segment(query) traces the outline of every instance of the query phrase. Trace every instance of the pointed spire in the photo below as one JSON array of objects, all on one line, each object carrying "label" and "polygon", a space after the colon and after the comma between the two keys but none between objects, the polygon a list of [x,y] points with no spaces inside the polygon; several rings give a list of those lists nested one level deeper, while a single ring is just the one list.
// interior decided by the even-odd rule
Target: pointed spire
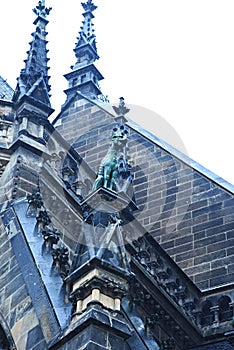
[{"label": "pointed spire", "polygon": [[[82,3],[82,5],[85,11],[83,14],[84,18],[84,20],[82,23],[81,30],[79,34],[78,41],[74,50],[76,55],[77,61],[76,65],[77,64],[81,64],[93,63],[96,59],[100,58],[99,57],[97,53],[96,42],[96,37],[94,32],[93,25],[92,21],[94,17],[93,13],[97,8],[98,7],[93,4],[92,0],[88,0],[87,3]],[[84,58],[84,54],[83,50],[80,49],[84,47],[85,46],[90,46],[93,50],[87,55],[86,60],[82,58]]]},{"label": "pointed spire", "polygon": [[47,56],[48,51],[46,47],[47,43],[46,38],[47,33],[46,30],[46,26],[49,22],[45,19],[50,12],[51,8],[47,8],[45,5],[45,0],[43,0],[38,2],[38,5],[33,10],[37,17],[33,24],[36,26],[34,33],[32,33],[33,40],[30,43],[30,48],[27,53],[28,55],[25,61],[25,68],[21,70],[20,77],[18,78],[18,82],[15,93],[13,99],[15,102],[19,101],[22,96],[26,95],[30,96],[39,101],[50,107],[49,93],[50,89],[48,72],[49,68],[48,68],[47,64],[49,60]]},{"label": "pointed spire", "polygon": [[88,0],[86,3],[82,3],[85,12],[83,14],[84,19],[81,27],[76,45],[74,50],[76,58],[76,62],[74,66],[72,66],[72,72],[65,75],[65,77],[69,83],[69,88],[65,91],[68,96],[72,93],[79,91],[84,94],[92,98],[96,98],[98,96],[102,94],[99,85],[99,81],[104,78],[94,65],[94,63],[99,57],[97,52],[95,32],[93,26],[94,26],[92,22],[94,17],[93,13],[97,7],[92,0]]}]

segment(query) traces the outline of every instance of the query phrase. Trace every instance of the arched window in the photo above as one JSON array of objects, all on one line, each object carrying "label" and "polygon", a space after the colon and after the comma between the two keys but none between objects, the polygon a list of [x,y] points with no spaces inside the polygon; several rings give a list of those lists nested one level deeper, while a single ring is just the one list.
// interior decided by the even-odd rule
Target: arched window
[{"label": "arched window", "polygon": [[230,306],[231,301],[230,297],[226,296],[222,296],[219,300],[218,302],[219,306],[219,313],[220,321],[227,321],[232,319],[232,310]]}]

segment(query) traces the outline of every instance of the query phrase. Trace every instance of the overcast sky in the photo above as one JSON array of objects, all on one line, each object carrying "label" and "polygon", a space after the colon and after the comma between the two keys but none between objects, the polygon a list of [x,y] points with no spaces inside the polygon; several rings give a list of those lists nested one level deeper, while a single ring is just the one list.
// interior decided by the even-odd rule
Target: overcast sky
[{"label": "overcast sky", "polygon": [[[169,132],[172,127],[184,144],[188,155],[210,170],[234,184],[234,97],[234,0],[94,0],[97,6],[94,20],[98,51],[100,58],[96,65],[106,79],[101,84],[103,93],[109,96],[110,102],[116,102],[120,96],[124,96],[127,104],[140,106],[138,113],[136,107],[130,117],[169,142],[177,146],[174,134]],[[82,18],[82,8],[79,0],[46,0],[48,6],[52,6],[53,10],[49,16],[48,35],[49,62],[52,88],[52,105],[59,113],[59,107],[65,100],[63,90],[67,88],[66,80],[63,76],[75,62],[74,49]],[[1,38],[0,74],[14,87],[28,49],[34,27],[32,23],[35,18],[31,8],[37,5],[37,0],[7,0],[1,6],[1,19],[0,24]],[[159,122],[158,115],[164,119],[163,128]],[[142,113],[143,107],[153,112]]]}]

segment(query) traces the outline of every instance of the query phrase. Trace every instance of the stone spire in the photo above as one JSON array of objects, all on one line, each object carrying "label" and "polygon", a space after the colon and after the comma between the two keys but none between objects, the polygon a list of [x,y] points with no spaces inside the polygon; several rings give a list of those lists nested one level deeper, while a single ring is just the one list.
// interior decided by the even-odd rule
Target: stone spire
[{"label": "stone spire", "polygon": [[[85,65],[86,60],[86,63],[91,63],[98,59],[99,57],[97,53],[96,41],[96,37],[94,32],[93,25],[92,21],[94,17],[93,13],[97,8],[98,7],[93,4],[92,0],[90,0],[86,3],[82,3],[82,5],[85,11],[83,14],[84,18],[84,20],[82,23],[81,30],[79,34],[78,41],[74,50],[77,60],[77,64],[81,63],[81,65]],[[81,49],[85,44],[85,46],[90,46],[92,49],[89,56],[88,54],[85,60],[84,53]],[[84,60],[81,59],[84,58]]]},{"label": "stone spire", "polygon": [[104,78],[95,66],[94,63],[99,57],[97,53],[96,41],[96,37],[94,31],[92,22],[94,17],[93,12],[96,10],[97,6],[95,6],[92,0],[88,0],[86,3],[82,3],[84,10],[83,16],[84,18],[79,34],[77,43],[74,50],[76,58],[76,62],[74,66],[72,66],[72,71],[64,76],[68,80],[69,88],[64,92],[69,96],[73,93],[79,91],[84,94],[92,98],[96,98],[97,96],[102,94],[99,85],[99,81]]},{"label": "stone spire", "polygon": [[30,43],[30,48],[27,54],[27,58],[25,61],[25,68],[21,70],[20,75],[18,79],[17,86],[13,97],[13,101],[18,102],[24,95],[29,96],[42,103],[50,107],[50,97],[49,93],[50,89],[48,72],[48,68],[47,64],[49,60],[47,56],[48,51],[46,47],[47,44],[46,37],[47,34],[46,29],[48,22],[46,18],[50,12],[51,8],[47,8],[45,5],[45,0],[43,0],[38,2],[38,5],[33,10],[37,17],[34,22],[35,30],[32,34],[33,39]]}]

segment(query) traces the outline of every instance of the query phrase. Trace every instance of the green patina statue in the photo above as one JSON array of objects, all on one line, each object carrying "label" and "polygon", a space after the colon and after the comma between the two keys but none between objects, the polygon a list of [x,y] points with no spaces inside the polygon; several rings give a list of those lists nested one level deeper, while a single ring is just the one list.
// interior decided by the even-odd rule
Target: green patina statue
[{"label": "green patina statue", "polygon": [[102,187],[115,191],[121,190],[121,182],[123,183],[123,179],[130,176],[130,166],[127,161],[125,157],[125,147],[126,147],[128,131],[123,123],[119,123],[113,130],[112,137],[112,144],[103,160],[102,161],[99,168],[97,178],[94,184],[93,189],[95,190]]}]

